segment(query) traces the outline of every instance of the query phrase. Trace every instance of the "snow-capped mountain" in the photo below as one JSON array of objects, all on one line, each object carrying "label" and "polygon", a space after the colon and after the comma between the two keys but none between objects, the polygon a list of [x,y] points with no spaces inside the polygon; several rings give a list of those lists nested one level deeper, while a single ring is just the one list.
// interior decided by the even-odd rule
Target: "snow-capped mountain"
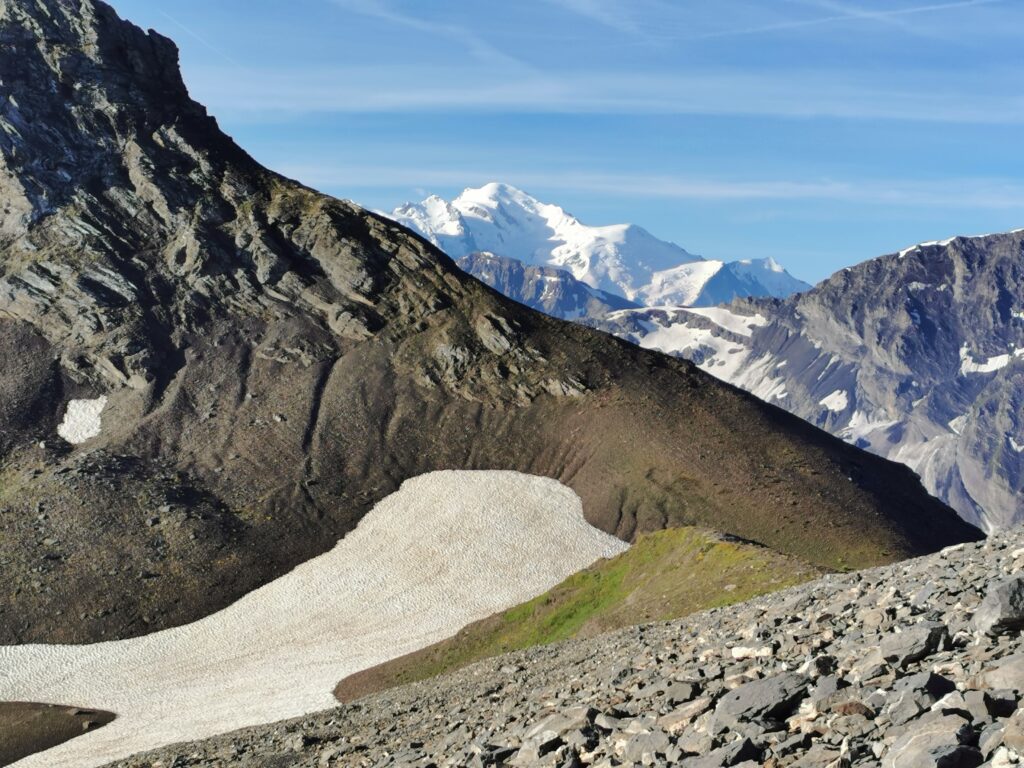
[{"label": "snow-capped mountain", "polygon": [[594,227],[586,225],[557,205],[545,203],[507,184],[490,183],[478,188],[468,188],[450,202],[433,195],[418,203],[406,203],[389,214],[394,219],[416,231],[456,259],[481,251],[521,261],[525,265],[561,268],[590,287],[642,304],[713,305],[741,296],[786,296],[811,287],[790,275],[771,258],[728,263],[701,258],[672,243],[661,240],[637,225],[623,224]]},{"label": "snow-capped mountain", "polygon": [[703,260],[686,264],[654,274],[650,283],[642,292],[642,302],[648,306],[665,306],[676,305],[696,307],[714,306],[745,297],[770,297],[783,298],[808,289],[810,285],[793,277],[775,259],[766,258],[726,262],[715,260]]},{"label": "snow-capped mountain", "polygon": [[729,306],[704,309],[656,308],[617,311],[591,324],[647,347],[690,359],[701,368],[866,449],[912,467],[930,491],[954,507],[963,517],[992,531],[1024,522],[1024,335],[1024,230],[1009,233],[925,243],[840,271],[811,290],[785,300],[739,300]]}]

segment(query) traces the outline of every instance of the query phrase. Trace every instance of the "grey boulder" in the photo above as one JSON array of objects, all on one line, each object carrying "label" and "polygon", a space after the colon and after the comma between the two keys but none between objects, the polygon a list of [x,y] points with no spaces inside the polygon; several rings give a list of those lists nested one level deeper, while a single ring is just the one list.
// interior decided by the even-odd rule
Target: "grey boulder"
[{"label": "grey boulder", "polygon": [[720,732],[728,729],[741,721],[783,720],[794,712],[798,703],[805,695],[809,686],[809,678],[797,673],[789,672],[743,684],[723,696],[715,709],[713,721],[713,732]]},{"label": "grey boulder", "polygon": [[1024,577],[1018,576],[1005,581],[990,589],[972,617],[972,627],[979,633],[994,635],[1010,632],[1018,632],[1024,628]]}]

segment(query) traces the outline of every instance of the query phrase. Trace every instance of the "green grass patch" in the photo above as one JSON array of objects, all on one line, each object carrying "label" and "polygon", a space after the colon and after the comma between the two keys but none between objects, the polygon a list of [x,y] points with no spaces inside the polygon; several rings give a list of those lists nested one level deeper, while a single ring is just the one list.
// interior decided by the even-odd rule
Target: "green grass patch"
[{"label": "green grass patch", "polygon": [[466,627],[453,637],[427,648],[351,676],[340,683],[335,693],[345,702],[396,685],[425,679],[504,652],[595,634],[647,622],[675,619],[700,610],[727,605],[814,578],[820,572],[798,561],[759,546],[724,539],[700,528],[672,528],[642,535],[626,553],[600,562],[570,577],[541,596]]}]

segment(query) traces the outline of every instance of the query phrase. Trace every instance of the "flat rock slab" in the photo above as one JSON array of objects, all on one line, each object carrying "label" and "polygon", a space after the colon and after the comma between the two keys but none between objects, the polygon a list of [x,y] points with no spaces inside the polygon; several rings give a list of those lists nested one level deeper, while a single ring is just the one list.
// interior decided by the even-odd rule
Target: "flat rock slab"
[{"label": "flat rock slab", "polygon": [[806,676],[798,673],[783,673],[774,676],[750,682],[742,685],[724,695],[715,709],[714,719],[715,729],[719,731],[728,729],[741,721],[781,720],[792,714],[797,704],[806,692],[810,682]]},{"label": "flat rock slab", "polygon": [[192,624],[135,639],[81,646],[0,646],[0,700],[75,701],[115,712],[119,716],[111,725],[19,762],[19,768],[89,768],[147,749],[334,707],[333,688],[339,678],[439,641],[469,623],[533,598],[598,559],[621,553],[627,545],[587,524],[577,494],[554,480],[505,471],[441,471],[406,481],[398,492],[381,501],[333,551],[309,561],[216,614]]}]

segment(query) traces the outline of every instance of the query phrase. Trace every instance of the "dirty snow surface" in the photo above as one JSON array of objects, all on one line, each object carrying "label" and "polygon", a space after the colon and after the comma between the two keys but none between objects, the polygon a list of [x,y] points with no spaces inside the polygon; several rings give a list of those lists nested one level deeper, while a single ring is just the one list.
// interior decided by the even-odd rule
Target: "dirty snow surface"
[{"label": "dirty snow surface", "polygon": [[577,494],[554,480],[504,471],[440,471],[414,478],[379,503],[332,551],[305,563],[225,609],[198,622],[134,639],[81,646],[33,645],[0,647],[0,699],[65,703],[114,711],[115,722],[15,764],[19,767],[88,768],[168,743],[198,739],[246,726],[293,717],[335,705],[331,690],[342,677],[449,637],[466,624],[532,598],[600,558],[619,554],[627,545],[587,524]]},{"label": "dirty snow surface", "polygon": [[106,395],[93,399],[74,399],[70,400],[61,424],[57,428],[58,435],[69,443],[77,445],[99,435],[101,431],[101,414],[107,402]]}]

